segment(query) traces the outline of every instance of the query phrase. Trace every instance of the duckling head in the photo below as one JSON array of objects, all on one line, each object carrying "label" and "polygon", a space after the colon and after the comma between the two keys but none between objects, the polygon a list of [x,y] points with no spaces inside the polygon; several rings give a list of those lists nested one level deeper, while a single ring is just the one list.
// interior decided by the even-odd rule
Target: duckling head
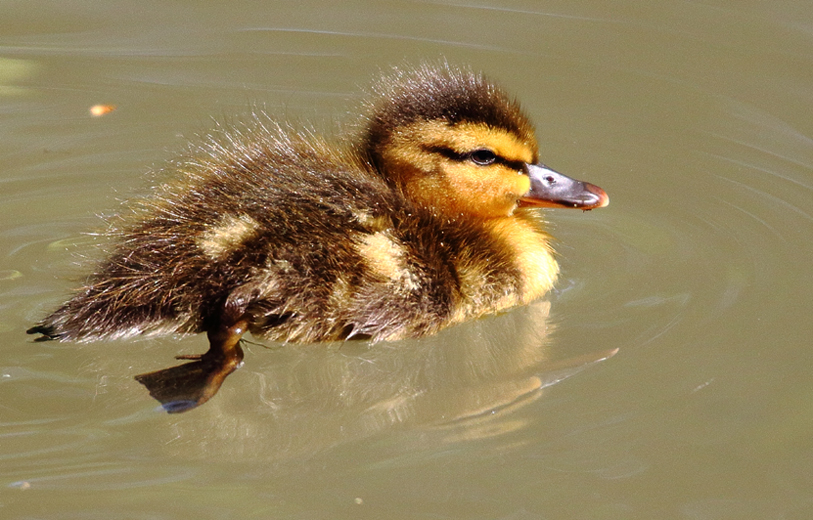
[{"label": "duckling head", "polygon": [[449,217],[497,218],[511,216],[518,207],[539,206],[591,209],[608,205],[609,200],[605,192],[596,186],[569,178],[541,164],[533,126],[516,101],[481,75],[455,69],[445,64],[439,67],[425,66],[409,71],[398,70],[374,87],[379,99],[371,107],[364,140],[369,159],[383,177],[415,204]]}]

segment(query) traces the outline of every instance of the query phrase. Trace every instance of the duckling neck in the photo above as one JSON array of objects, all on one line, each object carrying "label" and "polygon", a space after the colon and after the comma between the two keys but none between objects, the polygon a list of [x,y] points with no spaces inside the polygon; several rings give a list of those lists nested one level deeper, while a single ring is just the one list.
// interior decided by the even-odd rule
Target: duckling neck
[{"label": "duckling neck", "polygon": [[511,257],[515,267],[519,273],[520,285],[520,304],[526,304],[542,296],[552,288],[559,273],[559,267],[550,244],[551,237],[541,227],[540,223],[532,216],[523,211],[519,211],[512,216],[499,218],[489,219],[487,226],[494,237],[506,244],[512,253]]}]

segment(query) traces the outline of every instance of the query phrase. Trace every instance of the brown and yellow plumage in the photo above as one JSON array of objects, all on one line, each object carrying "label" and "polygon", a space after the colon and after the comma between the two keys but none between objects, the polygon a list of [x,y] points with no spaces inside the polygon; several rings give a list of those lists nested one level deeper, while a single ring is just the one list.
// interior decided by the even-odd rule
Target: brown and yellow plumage
[{"label": "brown and yellow plumage", "polygon": [[178,178],[160,187],[140,211],[117,230],[114,249],[72,298],[28,332],[50,339],[84,341],[144,334],[208,332],[213,349],[235,344],[245,330],[272,340],[304,342],[367,338],[377,341],[423,336],[455,323],[530,302],[550,289],[559,270],[534,206],[560,206],[587,209],[607,205],[606,193],[594,186],[569,179],[540,165],[533,128],[515,101],[481,76],[442,65],[397,72],[379,83],[356,140],[340,145],[262,124],[200,147],[194,158],[180,165]]}]

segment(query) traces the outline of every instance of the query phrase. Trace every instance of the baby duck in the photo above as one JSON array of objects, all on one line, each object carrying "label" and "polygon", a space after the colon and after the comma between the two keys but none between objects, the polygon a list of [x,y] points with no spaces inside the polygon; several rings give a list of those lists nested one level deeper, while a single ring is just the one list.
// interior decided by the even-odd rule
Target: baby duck
[{"label": "baby duck", "polygon": [[236,131],[200,147],[196,157],[179,165],[180,178],[164,184],[113,232],[117,245],[76,294],[27,333],[43,335],[37,340],[83,341],[167,333],[208,333],[211,353],[235,350],[244,332],[282,342],[316,342],[362,338],[378,341],[420,337],[461,322],[531,302],[551,289],[559,270],[536,207],[599,208],[610,202],[599,187],[565,177],[540,163],[534,129],[516,101],[480,75],[443,65],[396,71],[373,87],[378,99],[370,102],[356,141],[335,145],[315,136],[257,124],[253,131]]}]

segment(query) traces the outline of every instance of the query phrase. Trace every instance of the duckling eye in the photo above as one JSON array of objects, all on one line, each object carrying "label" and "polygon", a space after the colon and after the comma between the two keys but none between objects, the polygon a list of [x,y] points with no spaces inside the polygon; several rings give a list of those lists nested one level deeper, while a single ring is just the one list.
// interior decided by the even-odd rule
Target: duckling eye
[{"label": "duckling eye", "polygon": [[497,156],[491,150],[485,149],[479,149],[481,150],[476,150],[470,153],[469,158],[476,164],[483,166],[492,164],[497,161]]}]

